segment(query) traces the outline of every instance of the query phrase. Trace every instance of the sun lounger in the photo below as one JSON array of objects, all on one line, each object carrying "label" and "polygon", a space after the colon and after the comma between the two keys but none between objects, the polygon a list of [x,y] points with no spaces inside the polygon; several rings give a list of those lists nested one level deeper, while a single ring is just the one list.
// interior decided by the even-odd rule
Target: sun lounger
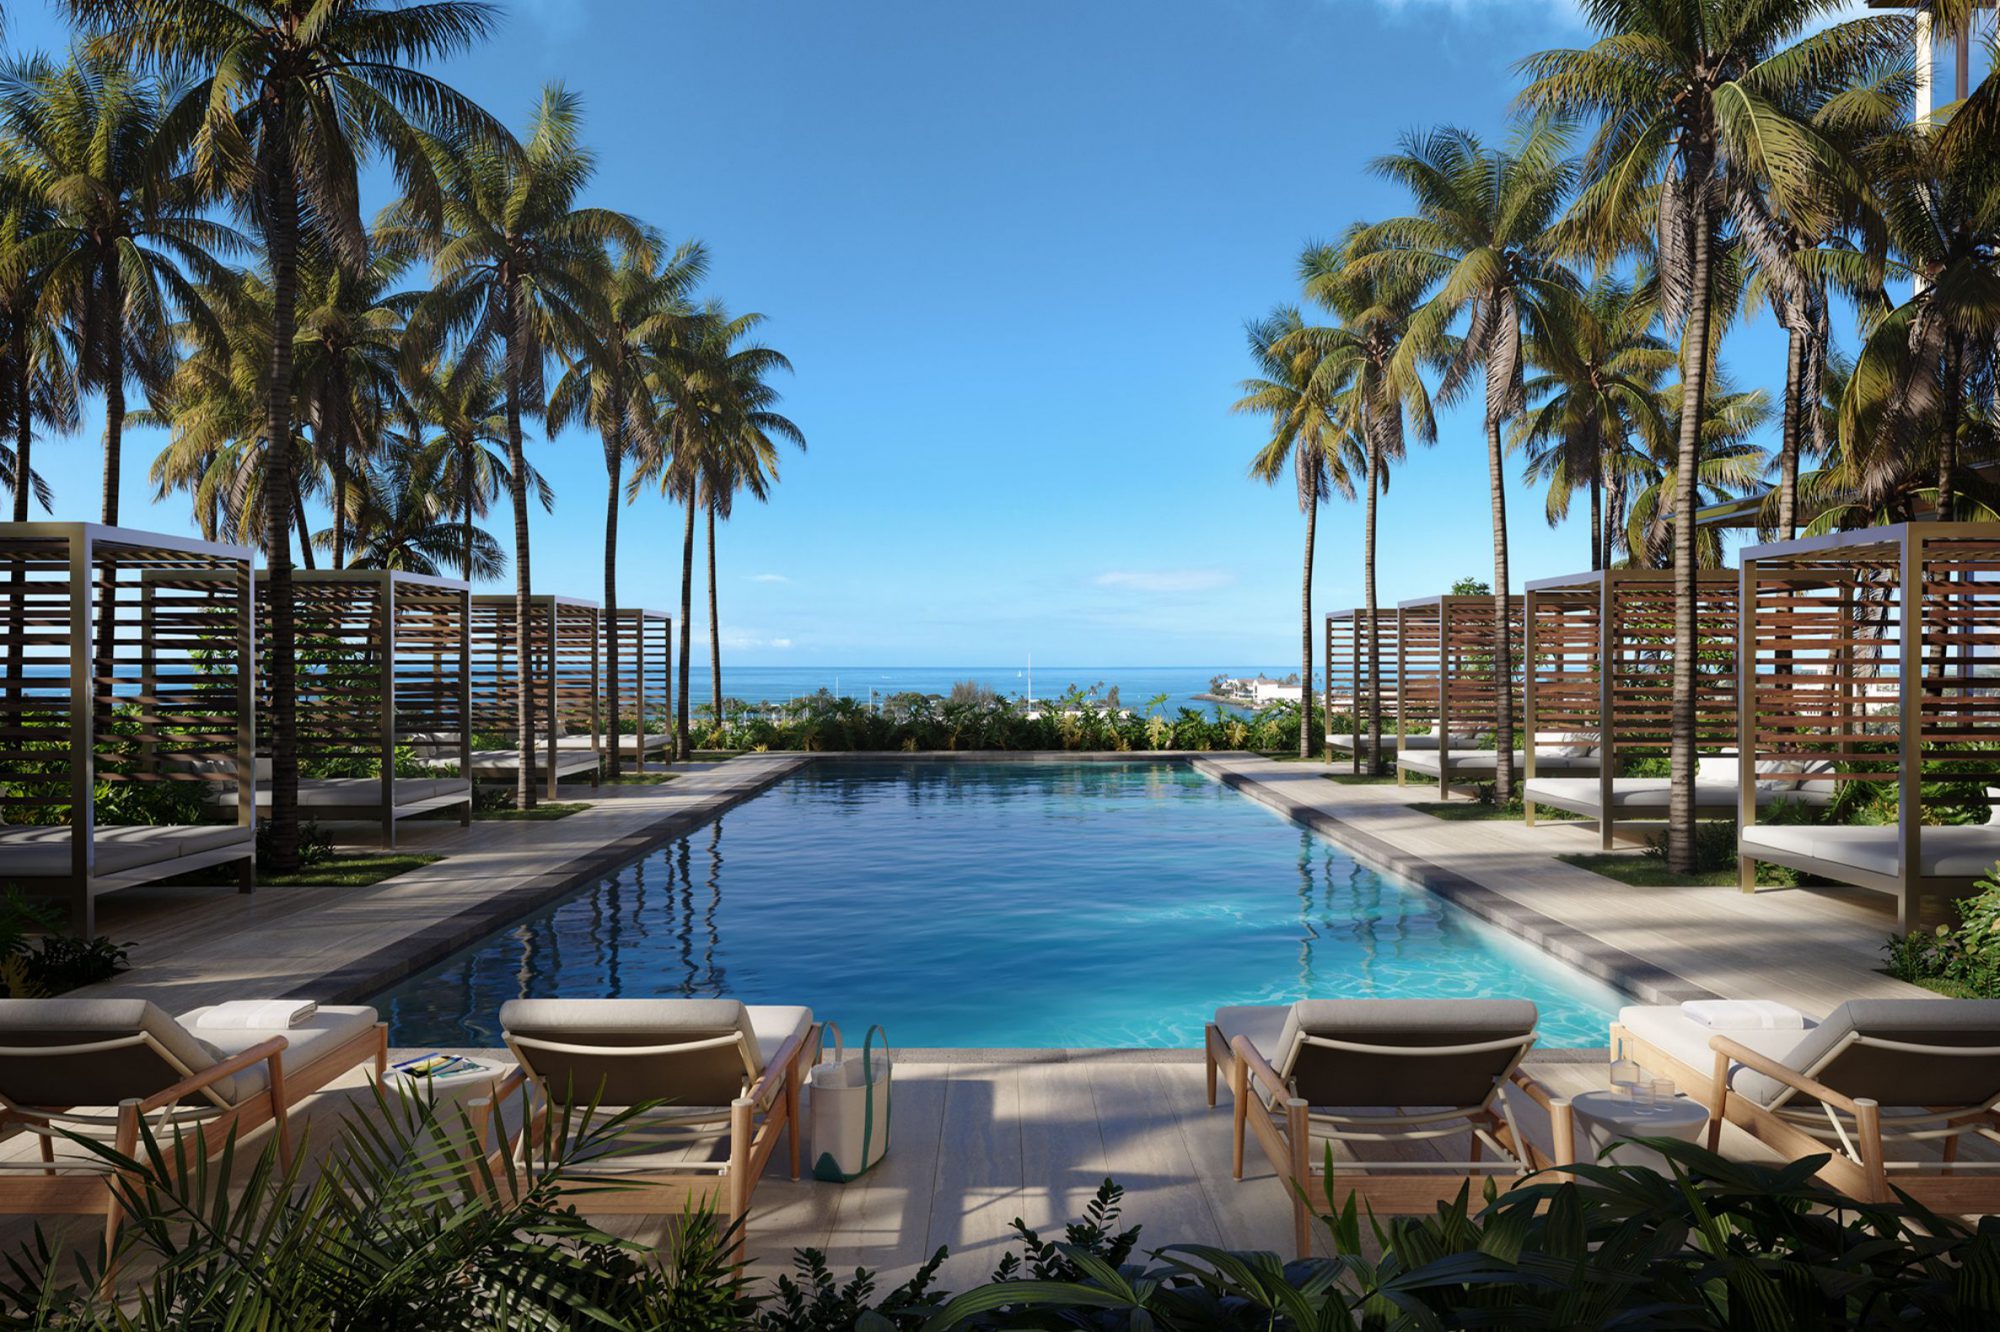
[{"label": "sun lounger", "polygon": [[[472,781],[462,776],[393,777],[390,802],[385,810],[382,781],[379,777],[301,778],[298,783],[298,806],[302,817],[323,821],[376,822],[382,824],[384,845],[395,846],[395,824],[400,820],[443,809],[463,806],[462,821],[469,823],[472,795]],[[257,759],[258,782],[255,799],[261,816],[269,810],[273,798],[269,781],[270,759]],[[233,784],[210,795],[205,803],[219,814],[235,810],[236,794]]]},{"label": "sun lounger", "polygon": [[621,1153],[597,1173],[620,1187],[592,1194],[589,1210],[636,1214],[676,1213],[712,1196],[727,1221],[741,1221],[780,1135],[788,1136],[791,1178],[800,1175],[799,1096],[807,1070],[818,1057],[821,1030],[808,1007],[747,1005],[727,999],[520,999],[501,1007],[500,1025],[520,1067],[496,1089],[495,1103],[532,1086],[532,1104],[510,1149],[526,1162],[543,1139],[551,1110],[647,1108],[636,1118],[627,1143],[656,1143],[658,1151]]},{"label": "sun lounger", "polygon": [[1469,1183],[1476,1190],[1493,1177],[1504,1187],[1534,1167],[1504,1089],[1513,1085],[1549,1109],[1555,1129],[1554,1165],[1570,1162],[1568,1103],[1552,1098],[1519,1068],[1536,1039],[1537,1009],[1527,1000],[1490,1000],[1306,1000],[1292,1004],[1221,1007],[1205,1031],[1209,1105],[1215,1105],[1218,1071],[1226,1068],[1234,1106],[1234,1175],[1242,1178],[1246,1128],[1255,1133],[1292,1200],[1299,1257],[1310,1256],[1311,1207],[1324,1196],[1326,1147],[1427,1145],[1470,1133],[1468,1159],[1337,1160],[1336,1205],[1351,1191],[1376,1212],[1425,1213]]},{"label": "sun lounger", "polygon": [[2000,1001],[1937,999],[1849,1000],[1818,1023],[1806,1018],[1798,1028],[1709,1027],[1679,1009],[1638,1006],[1622,1009],[1611,1032],[1645,1068],[1667,1073],[1706,1099],[1711,1108],[1710,1147],[1717,1148],[1725,1119],[1791,1159],[1832,1152],[1820,1179],[1863,1201],[1893,1201],[1892,1185],[1939,1211],[1982,1214],[2000,1210],[2000,1160],[1970,1161],[1960,1158],[1960,1141],[1972,1135],[2000,1144]]},{"label": "sun lounger", "polygon": [[297,1025],[219,1028],[202,1024],[216,1010],[202,1007],[175,1018],[143,998],[0,999],[0,1141],[28,1134],[40,1138],[39,1157],[0,1160],[0,1213],[103,1215],[108,1240],[118,1229],[120,1210],[111,1185],[118,1176],[108,1162],[79,1148],[60,1154],[68,1132],[101,1140],[126,1157],[137,1155],[141,1120],[154,1118],[153,1132],[169,1147],[177,1131],[212,1156],[228,1138],[275,1119],[280,1153],[288,1160],[291,1146],[287,1114],[301,1099],[369,1060],[380,1077],[386,1068],[386,1034],[372,1007],[320,1007]]}]

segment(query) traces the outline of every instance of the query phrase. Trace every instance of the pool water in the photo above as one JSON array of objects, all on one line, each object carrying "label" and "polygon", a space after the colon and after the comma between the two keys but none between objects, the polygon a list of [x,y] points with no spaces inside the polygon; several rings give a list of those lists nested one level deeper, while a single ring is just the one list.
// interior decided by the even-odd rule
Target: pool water
[{"label": "pool water", "polygon": [[751,1003],[806,1003],[855,1038],[876,1022],[899,1047],[1194,1047],[1217,1005],[1286,1002],[1303,997],[1529,997],[1540,1007],[1543,1045],[1602,1046],[1618,994],[1406,881],[1363,865],[1347,852],[1179,763],[857,763],[816,763],[717,820],[391,990],[379,999],[399,1046],[498,1046],[497,1009],[513,996],[732,996]]}]

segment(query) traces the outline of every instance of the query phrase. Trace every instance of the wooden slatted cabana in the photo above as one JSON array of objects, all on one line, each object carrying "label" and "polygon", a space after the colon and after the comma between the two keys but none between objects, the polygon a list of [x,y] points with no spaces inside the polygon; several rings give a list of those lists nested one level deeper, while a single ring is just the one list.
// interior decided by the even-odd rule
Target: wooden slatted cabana
[{"label": "wooden slatted cabana", "polygon": [[[469,824],[471,811],[470,753],[470,590],[464,582],[390,570],[294,570],[293,583],[299,812],[303,819],[380,823],[384,846],[394,847],[398,820],[457,807],[462,825]],[[398,750],[458,769],[454,776],[397,772]],[[270,804],[267,743],[259,747],[259,810]],[[268,637],[269,605],[260,599],[260,641]],[[258,706],[268,710],[268,696],[260,684]]]},{"label": "wooden slatted cabana", "polygon": [[[1667,775],[1624,775],[1637,760],[1665,760],[1670,754],[1676,588],[1672,570],[1632,568],[1588,572],[1531,582],[1525,592],[1524,715],[1524,815],[1531,826],[1539,803],[1598,820],[1603,847],[1612,847],[1617,823],[1665,819],[1672,787]],[[1695,745],[1705,753],[1695,786],[1696,812],[1713,817],[1734,817],[1737,792],[1734,780],[1738,580],[1735,571],[1716,569],[1697,573],[1695,691]],[[1588,750],[1593,775],[1578,775],[1574,760]]]},{"label": "wooden slatted cabana", "polygon": [[[249,548],[89,523],[0,524],[0,841],[0,881],[33,896],[62,899],[79,934],[95,933],[94,902],[103,893],[221,864],[236,863],[242,892],[254,883],[255,809],[250,793],[254,771],[253,646],[256,592]],[[226,786],[240,793],[228,824],[203,825],[204,794]],[[149,593],[150,579],[173,579]]]},{"label": "wooden slatted cabana", "polygon": [[[535,720],[535,753],[525,758],[553,798],[560,779],[586,775],[594,786],[598,780],[602,746],[600,714],[601,614],[596,602],[559,596],[540,595],[529,598],[527,657],[530,681],[530,704]],[[471,712],[475,734],[500,740],[508,748],[475,743],[467,771],[477,781],[513,781],[523,761],[516,712],[518,699],[516,601],[512,595],[476,595],[471,598]],[[589,747],[562,747],[564,736],[589,737]]]},{"label": "wooden slatted cabana", "polygon": [[[666,613],[650,609],[620,608],[615,617],[603,616],[606,644],[602,659],[608,683],[610,667],[609,643],[615,632],[618,651],[618,719],[609,716],[609,688],[604,697],[603,746],[608,750],[615,732],[622,758],[636,758],[643,769],[645,759],[668,750],[670,744],[672,620]],[[584,736],[566,736],[561,743],[565,749],[581,749],[590,743]]]},{"label": "wooden slatted cabana", "polygon": [[[1323,704],[1326,721],[1325,742],[1329,750],[1349,753],[1354,773],[1362,770],[1361,758],[1369,744],[1369,618],[1365,607],[1329,613],[1325,620],[1325,688]],[[1377,606],[1373,636],[1377,669],[1372,688],[1381,720],[1385,752],[1392,752],[1397,731],[1397,692],[1393,683],[1396,663],[1396,610]],[[1353,718],[1350,731],[1335,731],[1331,721],[1338,714]]]},{"label": "wooden slatted cabana", "polygon": [[[1890,895],[1905,930],[1941,913],[1942,899],[1968,892],[2000,859],[2000,829],[1980,818],[1991,813],[1990,787],[2000,782],[2000,523],[1926,523],[1885,526],[1746,548],[1741,556],[1741,658],[1746,664],[1740,695],[1739,853],[1743,888],[1753,890],[1757,862],[1777,864]],[[1804,789],[1837,790],[1857,781],[1877,784],[1893,795],[1897,821],[1879,826],[1759,821],[1758,787],[1776,780]]]},{"label": "wooden slatted cabana", "polygon": [[[1502,753],[1518,768],[1521,758],[1508,737],[1496,737],[1500,689],[1511,690],[1515,722],[1521,717],[1522,612],[1519,598],[1512,600],[1509,627],[1512,669],[1505,681],[1498,679],[1495,657],[1497,614],[1494,597],[1485,595],[1443,595],[1401,602],[1396,612],[1396,714],[1402,727],[1396,757],[1399,784],[1412,774],[1437,783],[1441,800],[1455,783],[1493,781]],[[1410,733],[1412,727],[1431,722],[1431,734]]]}]

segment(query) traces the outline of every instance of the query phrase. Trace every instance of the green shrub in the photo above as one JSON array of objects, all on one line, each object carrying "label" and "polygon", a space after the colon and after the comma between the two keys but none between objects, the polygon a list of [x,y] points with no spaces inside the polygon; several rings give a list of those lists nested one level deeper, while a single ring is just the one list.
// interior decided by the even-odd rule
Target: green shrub
[{"label": "green shrub", "polygon": [[[307,819],[300,822],[297,828],[297,866],[302,868],[324,863],[334,856],[334,848],[331,839],[314,821]],[[261,872],[273,869],[272,836],[274,825],[267,819],[256,823],[256,868]]]},{"label": "green shrub", "polygon": [[1950,991],[1972,997],[2000,998],[2000,864],[1977,883],[1977,894],[1953,901],[1957,925],[1940,924],[1932,930],[1891,937],[1885,945],[1888,972],[1899,979],[1919,984],[1943,983]]},{"label": "green shrub", "polygon": [[102,936],[84,940],[65,933],[57,912],[10,889],[0,899],[0,997],[22,998],[49,997],[111,977],[127,968],[127,947]]}]

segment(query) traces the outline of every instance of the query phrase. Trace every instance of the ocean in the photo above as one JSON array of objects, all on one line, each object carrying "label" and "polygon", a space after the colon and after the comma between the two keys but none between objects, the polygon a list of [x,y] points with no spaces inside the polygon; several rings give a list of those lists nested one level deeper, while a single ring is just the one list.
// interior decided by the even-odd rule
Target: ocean
[{"label": "ocean", "polygon": [[[1029,693],[1029,671],[1025,666],[902,667],[890,666],[733,666],[724,658],[723,695],[748,702],[782,702],[823,689],[862,701],[902,692],[948,695],[956,682],[971,680],[1005,697],[1023,697]],[[1299,667],[1242,664],[1194,667],[1081,667],[1035,665],[1032,672],[1033,696],[1043,699],[1055,698],[1072,685],[1097,693],[1117,687],[1121,705],[1141,712],[1155,696],[1165,694],[1168,714],[1185,706],[1206,712],[1214,705],[1197,699],[1215,676],[1285,678]],[[711,675],[706,663],[696,659],[690,672],[690,699],[694,704],[709,700]]]}]

